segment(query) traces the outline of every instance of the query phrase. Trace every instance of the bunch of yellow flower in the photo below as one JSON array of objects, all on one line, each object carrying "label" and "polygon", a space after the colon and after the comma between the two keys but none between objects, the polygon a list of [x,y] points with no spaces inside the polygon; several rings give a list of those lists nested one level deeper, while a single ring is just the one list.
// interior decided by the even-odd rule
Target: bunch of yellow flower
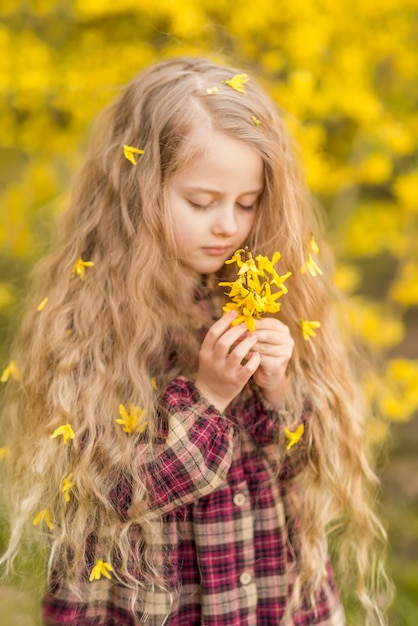
[{"label": "bunch of yellow flower", "polygon": [[233,322],[233,326],[243,322],[252,333],[255,329],[255,320],[260,318],[266,313],[275,313],[279,311],[281,306],[278,299],[288,291],[284,284],[291,272],[281,275],[277,273],[274,267],[281,257],[280,252],[275,252],[271,260],[264,256],[258,254],[254,259],[250,252],[240,248],[225,264],[236,263],[239,269],[237,279],[232,282],[220,282],[219,285],[231,287],[228,295],[232,301],[227,303],[222,309],[226,312],[232,310],[238,311],[238,316]]}]

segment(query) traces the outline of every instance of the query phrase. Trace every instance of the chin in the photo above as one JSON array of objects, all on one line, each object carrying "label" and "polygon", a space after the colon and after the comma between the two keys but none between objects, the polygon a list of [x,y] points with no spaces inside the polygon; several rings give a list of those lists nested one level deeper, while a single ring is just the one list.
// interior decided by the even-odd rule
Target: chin
[{"label": "chin", "polygon": [[191,266],[191,269],[197,273],[201,275],[206,274],[212,274],[217,272],[224,264],[224,262],[219,263],[205,264],[200,264],[195,266]]}]

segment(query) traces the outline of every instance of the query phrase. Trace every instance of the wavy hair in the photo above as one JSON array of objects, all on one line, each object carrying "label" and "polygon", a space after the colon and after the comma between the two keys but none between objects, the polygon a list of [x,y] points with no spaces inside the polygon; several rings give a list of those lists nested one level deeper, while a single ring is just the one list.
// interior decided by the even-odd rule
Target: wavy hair
[{"label": "wavy hair", "polygon": [[[159,63],[138,75],[103,113],[93,133],[90,150],[74,182],[70,206],[62,221],[58,245],[36,268],[32,294],[12,353],[21,370],[21,382],[9,384],[4,400],[2,422],[8,425],[6,437],[11,451],[7,481],[11,512],[11,539],[4,559],[11,566],[25,536],[31,541],[43,535],[31,523],[40,510],[49,509],[54,525],[46,540],[50,548],[49,573],[76,583],[78,574],[89,566],[85,551],[79,549],[88,537],[107,538],[106,555],[117,555],[120,582],[133,588],[136,593],[149,574],[148,563],[152,562],[152,546],[159,532],[157,521],[119,520],[111,496],[121,475],[135,488],[135,502],[147,502],[146,480],[134,460],[138,441],[135,435],[128,436],[115,421],[120,403],[143,406],[148,420],[148,444],[143,443],[144,454],[151,454],[162,424],[158,423],[152,377],[156,377],[160,388],[178,372],[193,377],[199,353],[196,330],[200,323],[193,301],[194,279],[174,253],[166,196],[167,182],[197,154],[189,139],[200,120],[208,118],[213,128],[253,147],[264,161],[265,187],[247,245],[249,249],[270,256],[279,249],[284,271],[293,271],[279,317],[290,329],[296,345],[290,366],[291,400],[297,406],[305,396],[311,397],[314,409],[309,428],[309,466],[302,476],[303,495],[289,503],[300,521],[301,557],[299,583],[317,585],[325,574],[324,546],[331,531],[338,539],[339,568],[354,587],[371,623],[385,623],[375,593],[385,576],[381,557],[386,535],[372,508],[377,479],[366,458],[363,410],[358,401],[359,391],[331,307],[336,298],[331,282],[331,267],[316,210],[303,181],[292,144],[277,107],[252,78],[247,82],[245,97],[223,83],[241,71],[200,59],[178,58]],[[312,232],[322,245],[324,276],[315,279],[299,271],[306,258],[306,247]],[[57,427],[70,422],[76,436],[70,445],[58,445],[49,437]],[[299,318],[322,322],[315,341],[303,341]],[[145,150],[136,168],[122,155],[124,143]],[[133,555],[131,547],[133,528],[139,526],[148,540]],[[93,263],[83,280],[73,274],[74,265],[79,258]],[[69,503],[62,496],[62,479],[71,472],[74,485]],[[47,295],[49,303],[40,314],[35,306]],[[233,269],[225,267],[219,273],[224,280]],[[179,357],[167,368],[171,352]]]}]

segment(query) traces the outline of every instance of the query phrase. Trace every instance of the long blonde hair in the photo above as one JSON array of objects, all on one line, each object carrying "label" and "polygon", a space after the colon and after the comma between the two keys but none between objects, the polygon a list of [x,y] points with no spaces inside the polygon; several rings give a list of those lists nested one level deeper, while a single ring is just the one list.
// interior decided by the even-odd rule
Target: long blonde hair
[{"label": "long blonde hair", "polygon": [[[49,573],[76,582],[78,573],[91,566],[81,547],[88,537],[108,537],[106,548],[109,560],[117,554],[120,581],[137,591],[146,577],[145,546],[131,554],[132,527],[140,527],[151,541],[158,523],[129,518],[122,524],[111,496],[121,476],[134,488],[134,501],[147,503],[144,473],[135,462],[138,436],[126,433],[116,421],[119,403],[142,406],[149,426],[143,454],[152,454],[152,444],[160,430],[155,407],[154,376],[160,386],[178,373],[194,376],[199,346],[195,334],[199,323],[193,303],[193,279],[174,255],[165,192],[169,178],[195,156],[187,140],[203,111],[215,129],[252,146],[264,161],[265,187],[248,245],[249,249],[270,256],[280,249],[284,271],[293,271],[280,319],[289,326],[296,343],[291,365],[292,397],[296,406],[304,396],[311,397],[314,409],[309,428],[309,466],[304,474],[303,507],[295,498],[292,504],[300,519],[302,553],[300,583],[318,584],[324,573],[324,539],[331,530],[338,529],[340,570],[347,572],[370,619],[384,623],[373,591],[384,574],[378,550],[385,542],[385,534],[371,507],[377,481],[364,452],[364,419],[356,401],[359,395],[331,308],[335,297],[330,278],[330,267],[313,203],[302,181],[289,137],[276,107],[251,77],[243,95],[223,82],[241,71],[217,65],[207,60],[181,58],[162,62],[139,74],[103,114],[94,133],[89,154],[74,183],[71,205],[64,218],[58,245],[36,268],[32,297],[12,352],[21,372],[21,381],[8,384],[2,420],[8,426],[7,445],[12,449],[7,480],[11,511],[11,538],[5,558],[10,566],[25,536],[42,535],[31,523],[39,512],[47,509],[55,528],[47,533],[50,548]],[[313,232],[322,247],[324,276],[315,278],[299,271],[306,258],[306,247]],[[322,322],[315,341],[303,341],[299,318]],[[76,437],[66,446],[50,437],[56,428],[70,423]],[[123,144],[145,150],[135,167],[123,155]],[[78,259],[92,263],[83,281],[73,270]],[[73,485],[69,503],[62,495],[63,478],[70,474]],[[35,306],[47,295],[48,303],[40,313]],[[170,353],[177,353],[177,360],[167,369]],[[223,268],[220,273],[224,279],[230,270]]]}]

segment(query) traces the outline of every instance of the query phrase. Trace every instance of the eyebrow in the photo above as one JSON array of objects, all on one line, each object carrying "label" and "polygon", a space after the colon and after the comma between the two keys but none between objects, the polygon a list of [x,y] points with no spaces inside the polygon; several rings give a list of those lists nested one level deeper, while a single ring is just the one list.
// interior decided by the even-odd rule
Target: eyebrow
[{"label": "eyebrow", "polygon": [[[204,187],[199,187],[189,186],[186,182],[182,185],[186,187],[191,191],[196,192],[215,194],[221,193],[219,190],[206,188]],[[252,195],[259,194],[264,190],[264,186],[259,188],[242,192],[240,195]]]}]

